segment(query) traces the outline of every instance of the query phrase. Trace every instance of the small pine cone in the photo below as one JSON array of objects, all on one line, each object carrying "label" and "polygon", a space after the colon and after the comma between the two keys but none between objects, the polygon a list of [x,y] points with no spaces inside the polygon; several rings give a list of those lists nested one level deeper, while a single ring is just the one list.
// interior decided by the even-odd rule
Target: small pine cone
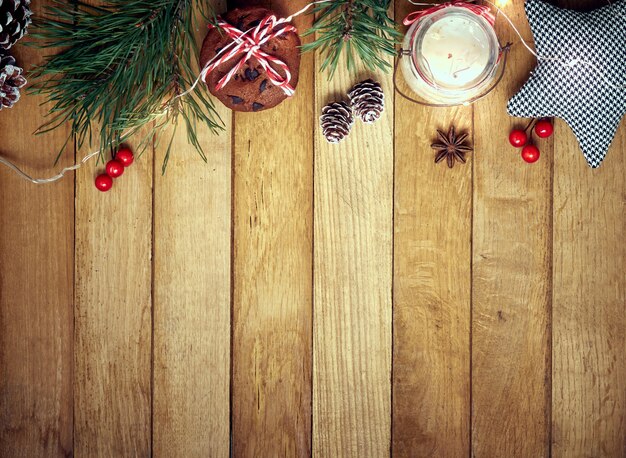
[{"label": "small pine cone", "polygon": [[4,108],[10,108],[20,99],[20,93],[19,89],[23,87],[27,82],[22,74],[23,70],[19,67],[17,67],[15,59],[11,56],[0,53],[0,111]]},{"label": "small pine cone", "polygon": [[384,110],[384,94],[381,85],[371,79],[369,79],[355,85],[348,93],[355,115],[365,123],[372,123],[378,120]]},{"label": "small pine cone", "polygon": [[32,22],[31,18],[32,12],[30,8],[31,0],[0,0],[0,48],[9,49],[20,39],[27,33],[27,28]]},{"label": "small pine cone", "polygon": [[323,134],[329,143],[338,143],[344,139],[349,134],[353,124],[354,124],[354,120],[350,106],[344,102],[333,102],[324,107],[320,119],[321,126]]}]

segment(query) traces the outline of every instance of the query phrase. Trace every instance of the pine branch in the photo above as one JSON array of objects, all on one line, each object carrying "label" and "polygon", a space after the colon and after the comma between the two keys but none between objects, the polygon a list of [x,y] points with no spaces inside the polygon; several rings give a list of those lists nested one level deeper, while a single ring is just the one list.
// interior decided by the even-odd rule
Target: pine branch
[{"label": "pine branch", "polygon": [[321,67],[322,71],[329,70],[329,78],[332,78],[339,64],[341,55],[345,53],[345,61],[349,70],[354,71],[358,69],[357,61],[373,72],[378,69],[388,71],[391,67],[386,57],[396,55],[395,47],[401,35],[395,28],[395,22],[387,15],[391,0],[330,0],[316,6],[311,13],[318,16],[314,24],[304,35],[316,34],[315,40],[302,46],[304,52],[316,50],[320,51],[324,57]]},{"label": "pine branch", "polygon": [[[141,143],[147,146],[170,123],[177,124],[181,116],[188,129],[188,139],[206,162],[206,158],[196,134],[199,122],[205,125],[214,133],[222,129],[223,124],[210,99],[204,94],[202,84],[184,98],[174,98],[190,88],[197,76],[198,49],[193,35],[196,28],[195,13],[199,7],[206,18],[210,9],[207,0],[109,0],[105,5],[97,7],[78,2],[76,10],[69,10],[64,2],[56,0],[54,6],[48,8],[48,16],[36,25],[33,45],[42,48],[63,48],[60,52],[51,56],[35,72],[36,83],[31,91],[47,96],[52,103],[48,122],[39,129],[41,134],[68,122],[71,126],[70,138],[75,135],[78,147],[92,140],[93,130],[99,128],[101,153],[116,146],[143,127],[154,121],[148,135]],[[170,152],[168,148],[164,169]]]}]

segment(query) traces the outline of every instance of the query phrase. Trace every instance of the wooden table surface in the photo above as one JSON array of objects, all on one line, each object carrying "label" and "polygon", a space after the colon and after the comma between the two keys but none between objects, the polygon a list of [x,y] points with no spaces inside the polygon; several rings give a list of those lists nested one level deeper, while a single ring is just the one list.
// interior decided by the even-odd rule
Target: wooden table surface
[{"label": "wooden table surface", "polygon": [[[506,116],[506,100],[521,86],[535,62],[517,42],[504,81],[489,98],[469,108],[425,109],[393,96],[391,75],[377,75],[387,94],[385,115],[375,126],[356,125],[350,139],[337,147],[324,142],[316,121],[322,106],[368,75],[340,71],[332,82],[317,72],[321,58],[304,55],[297,95],[276,109],[256,114],[234,114],[220,107],[228,131],[217,137],[200,127],[198,134],[209,153],[206,165],[187,144],[184,129],[177,133],[168,172],[162,176],[163,145],[143,155],[106,195],[94,189],[95,163],[52,185],[35,187],[2,168],[0,183],[0,457],[106,456],[215,457],[237,456],[406,457],[626,457],[626,328],[625,167],[626,126],[622,126],[601,169],[589,169],[569,128],[559,121],[553,138],[541,143],[542,158],[527,166],[507,142],[508,131],[524,122]],[[68,132],[61,129],[45,137],[31,136],[47,109],[31,95],[0,115],[1,153],[37,175],[51,175],[53,156]],[[476,150],[465,166],[434,165],[430,146],[436,130],[453,125],[469,133]],[[530,40],[522,2],[514,0],[504,9]],[[306,1],[273,0],[270,5],[284,16],[300,8]],[[15,47],[26,67],[41,60],[41,51]],[[518,41],[503,21],[497,22],[501,40]],[[396,1],[395,14],[400,19],[411,9],[408,2]],[[588,8],[601,2],[571,1],[560,4]],[[296,20],[301,30],[310,25],[310,17]],[[37,12],[49,1],[32,2]],[[71,152],[61,162],[74,163]],[[74,152],[80,159],[90,148]],[[223,12],[226,3],[213,2]]]}]

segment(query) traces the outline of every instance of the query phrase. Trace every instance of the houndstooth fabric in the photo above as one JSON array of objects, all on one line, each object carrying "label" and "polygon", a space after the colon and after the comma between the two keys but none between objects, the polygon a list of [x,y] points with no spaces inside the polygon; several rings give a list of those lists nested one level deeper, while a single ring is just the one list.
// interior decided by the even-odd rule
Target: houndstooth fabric
[{"label": "houndstooth fabric", "polygon": [[[605,83],[605,77],[614,86],[626,86],[626,0],[616,0],[612,4],[587,13],[562,9],[538,0],[527,0],[525,8],[535,42],[536,51],[539,56],[559,58],[559,62],[540,59],[536,68],[529,79],[517,94],[508,102],[508,111],[512,116],[532,118],[557,117],[564,119],[572,129],[578,140],[582,151],[589,165],[593,168],[598,167],[606,155],[622,118],[626,113],[626,89],[615,88]],[[590,65],[582,63],[574,64],[575,59],[591,62],[597,69]]]}]

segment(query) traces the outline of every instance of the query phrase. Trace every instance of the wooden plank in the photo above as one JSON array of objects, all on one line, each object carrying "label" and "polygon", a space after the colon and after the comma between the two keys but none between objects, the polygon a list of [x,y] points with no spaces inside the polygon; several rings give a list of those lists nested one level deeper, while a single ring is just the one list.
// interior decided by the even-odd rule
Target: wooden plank
[{"label": "wooden plank", "polygon": [[[472,108],[436,109],[417,106],[398,96],[396,100],[396,137],[394,254],[393,452],[394,456],[427,456],[456,457],[468,454],[470,433],[470,344],[472,166],[475,154],[469,154],[467,164],[457,164],[450,170],[445,163],[435,164],[431,144],[436,138],[436,128],[447,132],[452,125],[460,132],[469,133],[472,142]],[[396,17],[403,18],[416,8],[403,1],[396,4]]]},{"label": "wooden plank", "polygon": [[[225,123],[225,131],[217,137],[204,127],[199,126],[197,133],[208,159],[208,163],[203,162],[193,147],[188,144],[184,127],[180,125],[173,144],[171,156],[166,174],[155,175],[154,241],[154,456],[196,456],[228,457],[230,445],[230,322],[231,306],[231,112],[218,103],[218,110]],[[161,166],[168,144],[163,143],[156,150],[156,168]],[[214,2],[216,12],[224,10],[223,2]],[[207,32],[202,27],[198,32],[198,42]]]},{"label": "wooden plank", "polygon": [[[94,177],[104,170],[104,165],[92,162],[76,174],[76,198],[75,373],[74,393],[75,411],[74,445],[76,456],[148,456],[151,452],[151,413],[152,391],[151,381],[152,323],[152,213],[153,153],[149,147],[120,178],[116,179],[112,190],[101,194],[94,186]],[[135,148],[146,133],[139,132],[129,144]],[[76,154],[81,158],[94,147],[86,146]],[[90,0],[91,5],[103,4],[101,0]]]},{"label": "wooden plank", "polygon": [[605,160],[599,169],[592,170],[587,166],[574,136],[565,123],[559,122],[556,128],[555,139],[553,336],[553,388],[552,457],[610,457],[623,456],[626,451],[626,344],[626,319],[624,313],[626,302],[626,247],[623,240],[626,229],[626,214],[624,207],[626,169],[623,156],[626,146],[626,127],[623,123]]},{"label": "wooden plank", "polygon": [[463,456],[469,448],[470,398],[470,300],[472,159],[465,165],[449,170],[445,164],[434,164],[434,155],[430,147],[435,127],[446,131],[450,123],[463,131],[471,131],[471,108],[447,109],[437,111],[413,108],[410,104],[398,98],[395,113],[411,113],[411,116],[397,116],[396,128],[404,134],[396,136],[396,174],[394,303],[393,456]]},{"label": "wooden plank", "polygon": [[[305,55],[300,68],[300,79],[295,97],[264,113],[235,114],[234,139],[234,171],[233,352],[232,420],[233,424],[233,452],[235,456],[308,456],[311,450],[311,329],[312,285],[312,178],[313,150],[312,135],[314,116],[311,110],[313,103],[313,61],[311,55]],[[283,18],[307,4],[306,0],[290,1],[271,1],[272,9]],[[301,32],[308,28],[311,18],[301,17],[294,22]],[[271,2],[260,2],[268,7]]]},{"label": "wooden plank", "polygon": [[[230,218],[231,184],[230,131],[216,137],[209,132],[198,133],[204,145],[212,145],[208,152],[209,163],[205,164],[187,143],[186,133],[177,133],[166,175],[156,177],[155,189],[154,372],[154,456],[229,456],[230,383]],[[156,159],[158,165],[163,160],[164,148],[158,148]],[[229,120],[231,113],[224,113],[224,120]]]},{"label": "wooden plank", "polygon": [[[475,141],[477,154],[474,169],[472,372],[472,455],[477,456],[547,456],[549,452],[551,369],[550,348],[551,266],[551,190],[553,149],[552,140],[542,140],[539,146],[542,152],[540,161],[530,166],[521,159],[519,150],[512,148],[508,141],[508,133],[516,126],[524,128],[526,121],[507,117],[505,108],[509,97],[519,89],[534,66],[534,58],[519,44],[514,46],[505,76],[495,92],[486,100],[475,106]],[[521,29],[526,37],[531,37],[521,2],[510,2],[504,10]],[[500,41],[519,42],[504,20],[497,24]]]},{"label": "wooden plank", "polygon": [[[151,356],[152,335],[151,319],[152,153],[148,150],[115,183],[112,190],[104,195],[94,187],[94,178],[104,167],[93,162],[78,172],[76,188],[76,288],[75,335],[75,453],[79,456],[144,456],[150,454]],[[89,149],[85,148],[77,154],[82,157]]]},{"label": "wooden plank", "polygon": [[[0,456],[68,456],[72,454],[72,374],[74,219],[74,181],[72,175],[51,185],[35,185],[23,180],[3,166],[0,172],[0,216],[3,223],[0,230]],[[53,160],[70,132],[63,127],[45,136],[31,135],[42,123],[49,107],[41,104],[45,97],[28,96],[22,91],[22,98],[15,107],[0,111],[1,155],[23,167],[27,173],[40,177],[55,175],[57,169],[73,163],[74,153],[71,147],[56,167]],[[36,64],[42,63],[45,52],[18,44],[10,50],[20,65],[28,71]],[[32,7],[36,16],[40,14],[47,2],[33,2]]]},{"label": "wooden plank", "polygon": [[[586,164],[571,130],[562,122],[558,122],[555,135],[554,196],[553,346],[552,457],[586,456],[603,457],[623,456],[626,451],[626,361],[623,356],[626,345],[626,320],[623,313],[626,300],[626,248],[622,240],[626,229],[626,214],[624,206],[626,168],[622,157],[626,147],[626,130],[623,123],[601,168],[591,171]],[[560,2],[563,6],[586,10],[606,4],[601,0]]]},{"label": "wooden plank", "polygon": [[394,108],[391,75],[356,75],[345,70],[345,64],[341,62],[332,82],[319,70],[323,57],[316,54],[316,118],[327,103],[345,98],[348,90],[356,83],[369,77],[379,80],[386,95],[384,115],[376,124],[366,125],[358,121],[347,139],[337,146],[327,143],[317,122],[315,132],[315,200],[314,289],[313,456],[387,456],[390,452],[391,418],[392,248],[393,192],[393,130]]}]

